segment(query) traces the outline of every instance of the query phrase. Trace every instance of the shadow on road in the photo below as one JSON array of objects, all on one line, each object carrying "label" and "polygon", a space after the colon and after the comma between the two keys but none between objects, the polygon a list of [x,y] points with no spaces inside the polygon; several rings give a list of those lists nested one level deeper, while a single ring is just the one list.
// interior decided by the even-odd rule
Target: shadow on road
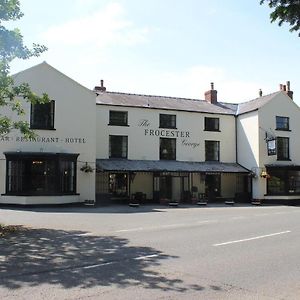
[{"label": "shadow on road", "polygon": [[0,288],[19,289],[25,286],[36,286],[47,284],[68,289],[73,287],[88,288],[96,286],[114,286],[124,288],[131,286],[137,286],[149,289],[157,289],[163,291],[169,291],[184,292],[188,290],[200,291],[205,288],[197,284],[189,285],[173,275],[168,276],[160,273],[160,266],[163,261],[178,258],[166,254],[149,247],[132,246],[127,239],[110,236],[91,236],[85,232],[42,229],[25,229],[0,240]]}]

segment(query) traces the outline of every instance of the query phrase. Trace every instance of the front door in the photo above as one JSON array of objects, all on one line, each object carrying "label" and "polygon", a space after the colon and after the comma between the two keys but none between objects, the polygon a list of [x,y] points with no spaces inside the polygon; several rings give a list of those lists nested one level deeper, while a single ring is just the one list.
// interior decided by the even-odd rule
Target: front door
[{"label": "front door", "polygon": [[213,200],[220,196],[221,194],[220,187],[221,189],[221,176],[217,174],[215,175],[206,175],[205,178],[205,190],[206,196],[210,199],[208,200]]}]

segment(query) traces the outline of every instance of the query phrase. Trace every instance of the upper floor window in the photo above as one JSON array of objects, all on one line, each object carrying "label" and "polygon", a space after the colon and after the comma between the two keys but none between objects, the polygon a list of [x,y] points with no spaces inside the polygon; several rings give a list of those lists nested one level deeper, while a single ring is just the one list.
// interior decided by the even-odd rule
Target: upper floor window
[{"label": "upper floor window", "polygon": [[176,139],[174,138],[160,138],[160,159],[163,160],[176,160]]},{"label": "upper floor window", "polygon": [[162,128],[176,128],[176,115],[164,114],[160,114],[160,123],[159,127]]},{"label": "upper floor window", "polygon": [[205,160],[208,161],[219,161],[220,159],[220,142],[218,141],[205,141]]},{"label": "upper floor window", "polygon": [[126,126],[128,125],[128,112],[124,111],[109,111],[109,125]]},{"label": "upper floor window", "polygon": [[206,131],[219,131],[219,118],[215,118],[205,117],[205,122],[204,127]]},{"label": "upper floor window", "polygon": [[128,138],[127,136],[111,135],[109,137],[109,157],[112,158],[127,158],[128,146]]},{"label": "upper floor window", "polygon": [[51,101],[46,103],[36,104],[31,104],[30,126],[31,129],[54,129],[54,119],[55,105],[55,101],[53,100]]},{"label": "upper floor window", "polygon": [[288,132],[289,128],[289,117],[276,116],[276,130],[287,130]]},{"label": "upper floor window", "polygon": [[277,160],[289,160],[289,138],[287,137],[277,137]]}]

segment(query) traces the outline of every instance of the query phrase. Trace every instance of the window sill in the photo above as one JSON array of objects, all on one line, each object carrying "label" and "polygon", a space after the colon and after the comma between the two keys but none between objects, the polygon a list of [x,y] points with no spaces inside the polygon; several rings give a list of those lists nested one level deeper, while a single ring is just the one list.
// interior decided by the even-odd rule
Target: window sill
[{"label": "window sill", "polygon": [[110,155],[109,159],[120,159],[125,160],[128,158],[126,157],[111,157]]},{"label": "window sill", "polygon": [[204,131],[213,132],[221,132],[221,130],[216,130],[204,129]]},{"label": "window sill", "polygon": [[175,127],[165,127],[159,126],[160,129],[173,129],[177,130],[179,128]]},{"label": "window sill", "polygon": [[0,195],[3,196],[13,196],[28,197],[26,196],[35,197],[33,196],[39,197],[43,196],[47,197],[54,196],[69,196],[80,195],[80,193],[39,193],[41,194],[37,193],[29,192],[27,193],[5,193]]},{"label": "window sill", "polygon": [[291,130],[289,129],[277,128],[274,130],[279,131],[286,131],[291,132]]},{"label": "window sill", "polygon": [[54,131],[57,129],[53,128],[42,128],[34,127],[30,127],[30,130],[50,130]]},{"label": "window sill", "polygon": [[277,161],[292,161],[292,160],[288,158],[289,159],[277,159]]},{"label": "window sill", "polygon": [[125,124],[110,124],[110,123],[106,125],[111,126],[117,126],[128,127],[131,125]]}]

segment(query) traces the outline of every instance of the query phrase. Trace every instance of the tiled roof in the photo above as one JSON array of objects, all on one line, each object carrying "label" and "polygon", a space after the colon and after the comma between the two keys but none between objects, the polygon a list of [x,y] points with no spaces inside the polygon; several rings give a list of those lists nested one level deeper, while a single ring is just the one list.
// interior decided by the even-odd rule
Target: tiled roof
[{"label": "tiled roof", "polygon": [[238,103],[231,103],[219,102],[216,104],[212,104],[204,100],[196,99],[182,98],[159,96],[136,94],[113,92],[101,92],[97,91],[97,98],[96,103],[99,105],[110,105],[115,106],[136,107],[156,109],[176,110],[183,111],[196,112],[231,115],[237,115],[256,110],[264,105],[281,92],[277,92],[245,102],[237,104]]},{"label": "tiled roof", "polygon": [[132,94],[112,92],[98,92],[96,103],[100,105],[109,105],[118,106],[137,107],[159,109],[175,110],[195,112],[215,113],[218,114],[234,115],[237,105],[229,104],[220,102],[215,105],[211,104],[204,100],[181,98],[148,95]]},{"label": "tiled roof", "polygon": [[236,114],[238,115],[252,111],[256,110],[263,106],[272,99],[279,94],[283,92],[278,91],[271,94],[266,95],[246,102],[240,103],[238,106],[237,112]]},{"label": "tiled roof", "polygon": [[102,171],[121,171],[144,172],[164,172],[162,171],[171,172],[200,172],[223,173],[248,173],[249,171],[238,164],[234,163],[210,162],[195,162],[183,161],[161,160],[137,160],[115,159],[97,159],[96,162],[97,170]]}]

